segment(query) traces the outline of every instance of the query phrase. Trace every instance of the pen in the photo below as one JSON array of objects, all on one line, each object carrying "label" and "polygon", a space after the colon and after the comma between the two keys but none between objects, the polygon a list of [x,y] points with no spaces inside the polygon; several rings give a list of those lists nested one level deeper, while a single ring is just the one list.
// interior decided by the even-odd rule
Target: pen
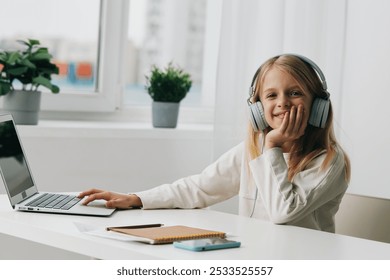
[{"label": "pen", "polygon": [[164,225],[165,224],[146,224],[142,225],[137,225],[125,226],[121,226],[107,227],[106,230],[109,231],[113,229],[132,229],[145,228],[156,227],[160,227]]}]

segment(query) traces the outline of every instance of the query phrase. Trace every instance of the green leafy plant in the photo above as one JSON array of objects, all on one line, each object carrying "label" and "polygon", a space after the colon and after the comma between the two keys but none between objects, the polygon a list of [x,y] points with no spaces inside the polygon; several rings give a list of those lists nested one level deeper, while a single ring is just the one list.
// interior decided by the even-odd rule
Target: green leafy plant
[{"label": "green leafy plant", "polygon": [[165,69],[161,69],[153,65],[150,76],[146,76],[146,88],[148,93],[154,101],[161,102],[170,102],[177,103],[181,101],[186,95],[190,89],[192,85],[192,81],[190,75],[182,70],[181,68],[173,66],[170,62]]},{"label": "green leafy plant", "polygon": [[60,91],[59,87],[51,83],[51,74],[59,74],[59,68],[50,61],[52,57],[47,48],[40,46],[40,41],[33,39],[29,39],[26,41],[20,40],[16,41],[23,44],[25,48],[23,49],[12,51],[0,50],[0,95],[4,95],[14,90],[14,81],[19,81],[22,85],[22,90],[33,91],[37,91],[40,86],[48,88],[53,93],[57,93]]}]

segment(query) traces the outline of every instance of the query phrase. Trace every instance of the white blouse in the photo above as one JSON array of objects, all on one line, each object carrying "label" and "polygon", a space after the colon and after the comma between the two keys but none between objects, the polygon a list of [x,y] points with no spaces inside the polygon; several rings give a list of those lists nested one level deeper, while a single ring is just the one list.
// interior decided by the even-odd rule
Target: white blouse
[{"label": "white blouse", "polygon": [[338,209],[342,198],[348,186],[345,176],[345,163],[343,153],[340,148],[336,146],[336,153],[330,165],[326,169],[321,170],[321,165],[325,158],[326,154],[322,153],[312,160],[305,169],[294,176],[293,181],[289,182],[287,175],[288,168],[287,163],[288,154],[283,154],[280,148],[267,149],[262,155],[248,163],[245,145],[241,143],[224,154],[217,160],[206,168],[199,174],[180,179],[170,184],[164,184],[149,190],[136,193],[140,197],[144,209],[167,208],[203,208],[228,199],[239,194],[239,214],[270,221],[277,224],[287,224],[331,232],[335,231],[334,217]]}]

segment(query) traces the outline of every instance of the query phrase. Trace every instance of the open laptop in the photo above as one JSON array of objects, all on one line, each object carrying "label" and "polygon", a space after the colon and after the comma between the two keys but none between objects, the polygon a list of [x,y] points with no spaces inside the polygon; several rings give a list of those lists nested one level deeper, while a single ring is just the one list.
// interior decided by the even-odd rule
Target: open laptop
[{"label": "open laptop", "polygon": [[116,210],[106,208],[103,201],[96,201],[91,203],[87,206],[81,204],[81,200],[75,195],[69,195],[65,193],[55,193],[39,192],[33,178],[15,126],[12,116],[11,114],[0,115],[0,170],[9,199],[12,206],[15,210],[26,211],[50,213],[73,214],[99,216],[109,216]]}]

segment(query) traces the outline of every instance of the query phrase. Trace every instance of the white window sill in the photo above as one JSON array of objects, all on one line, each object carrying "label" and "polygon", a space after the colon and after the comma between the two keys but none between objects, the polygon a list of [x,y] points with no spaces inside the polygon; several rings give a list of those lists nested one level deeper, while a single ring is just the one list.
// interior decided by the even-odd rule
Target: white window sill
[{"label": "white window sill", "polygon": [[38,138],[42,137],[79,138],[148,138],[175,139],[212,139],[213,135],[213,126],[210,124],[179,124],[175,129],[163,128],[155,128],[149,123],[137,123],[89,121],[80,121],[40,120],[38,125],[18,125],[18,131],[21,137],[29,137]]}]

